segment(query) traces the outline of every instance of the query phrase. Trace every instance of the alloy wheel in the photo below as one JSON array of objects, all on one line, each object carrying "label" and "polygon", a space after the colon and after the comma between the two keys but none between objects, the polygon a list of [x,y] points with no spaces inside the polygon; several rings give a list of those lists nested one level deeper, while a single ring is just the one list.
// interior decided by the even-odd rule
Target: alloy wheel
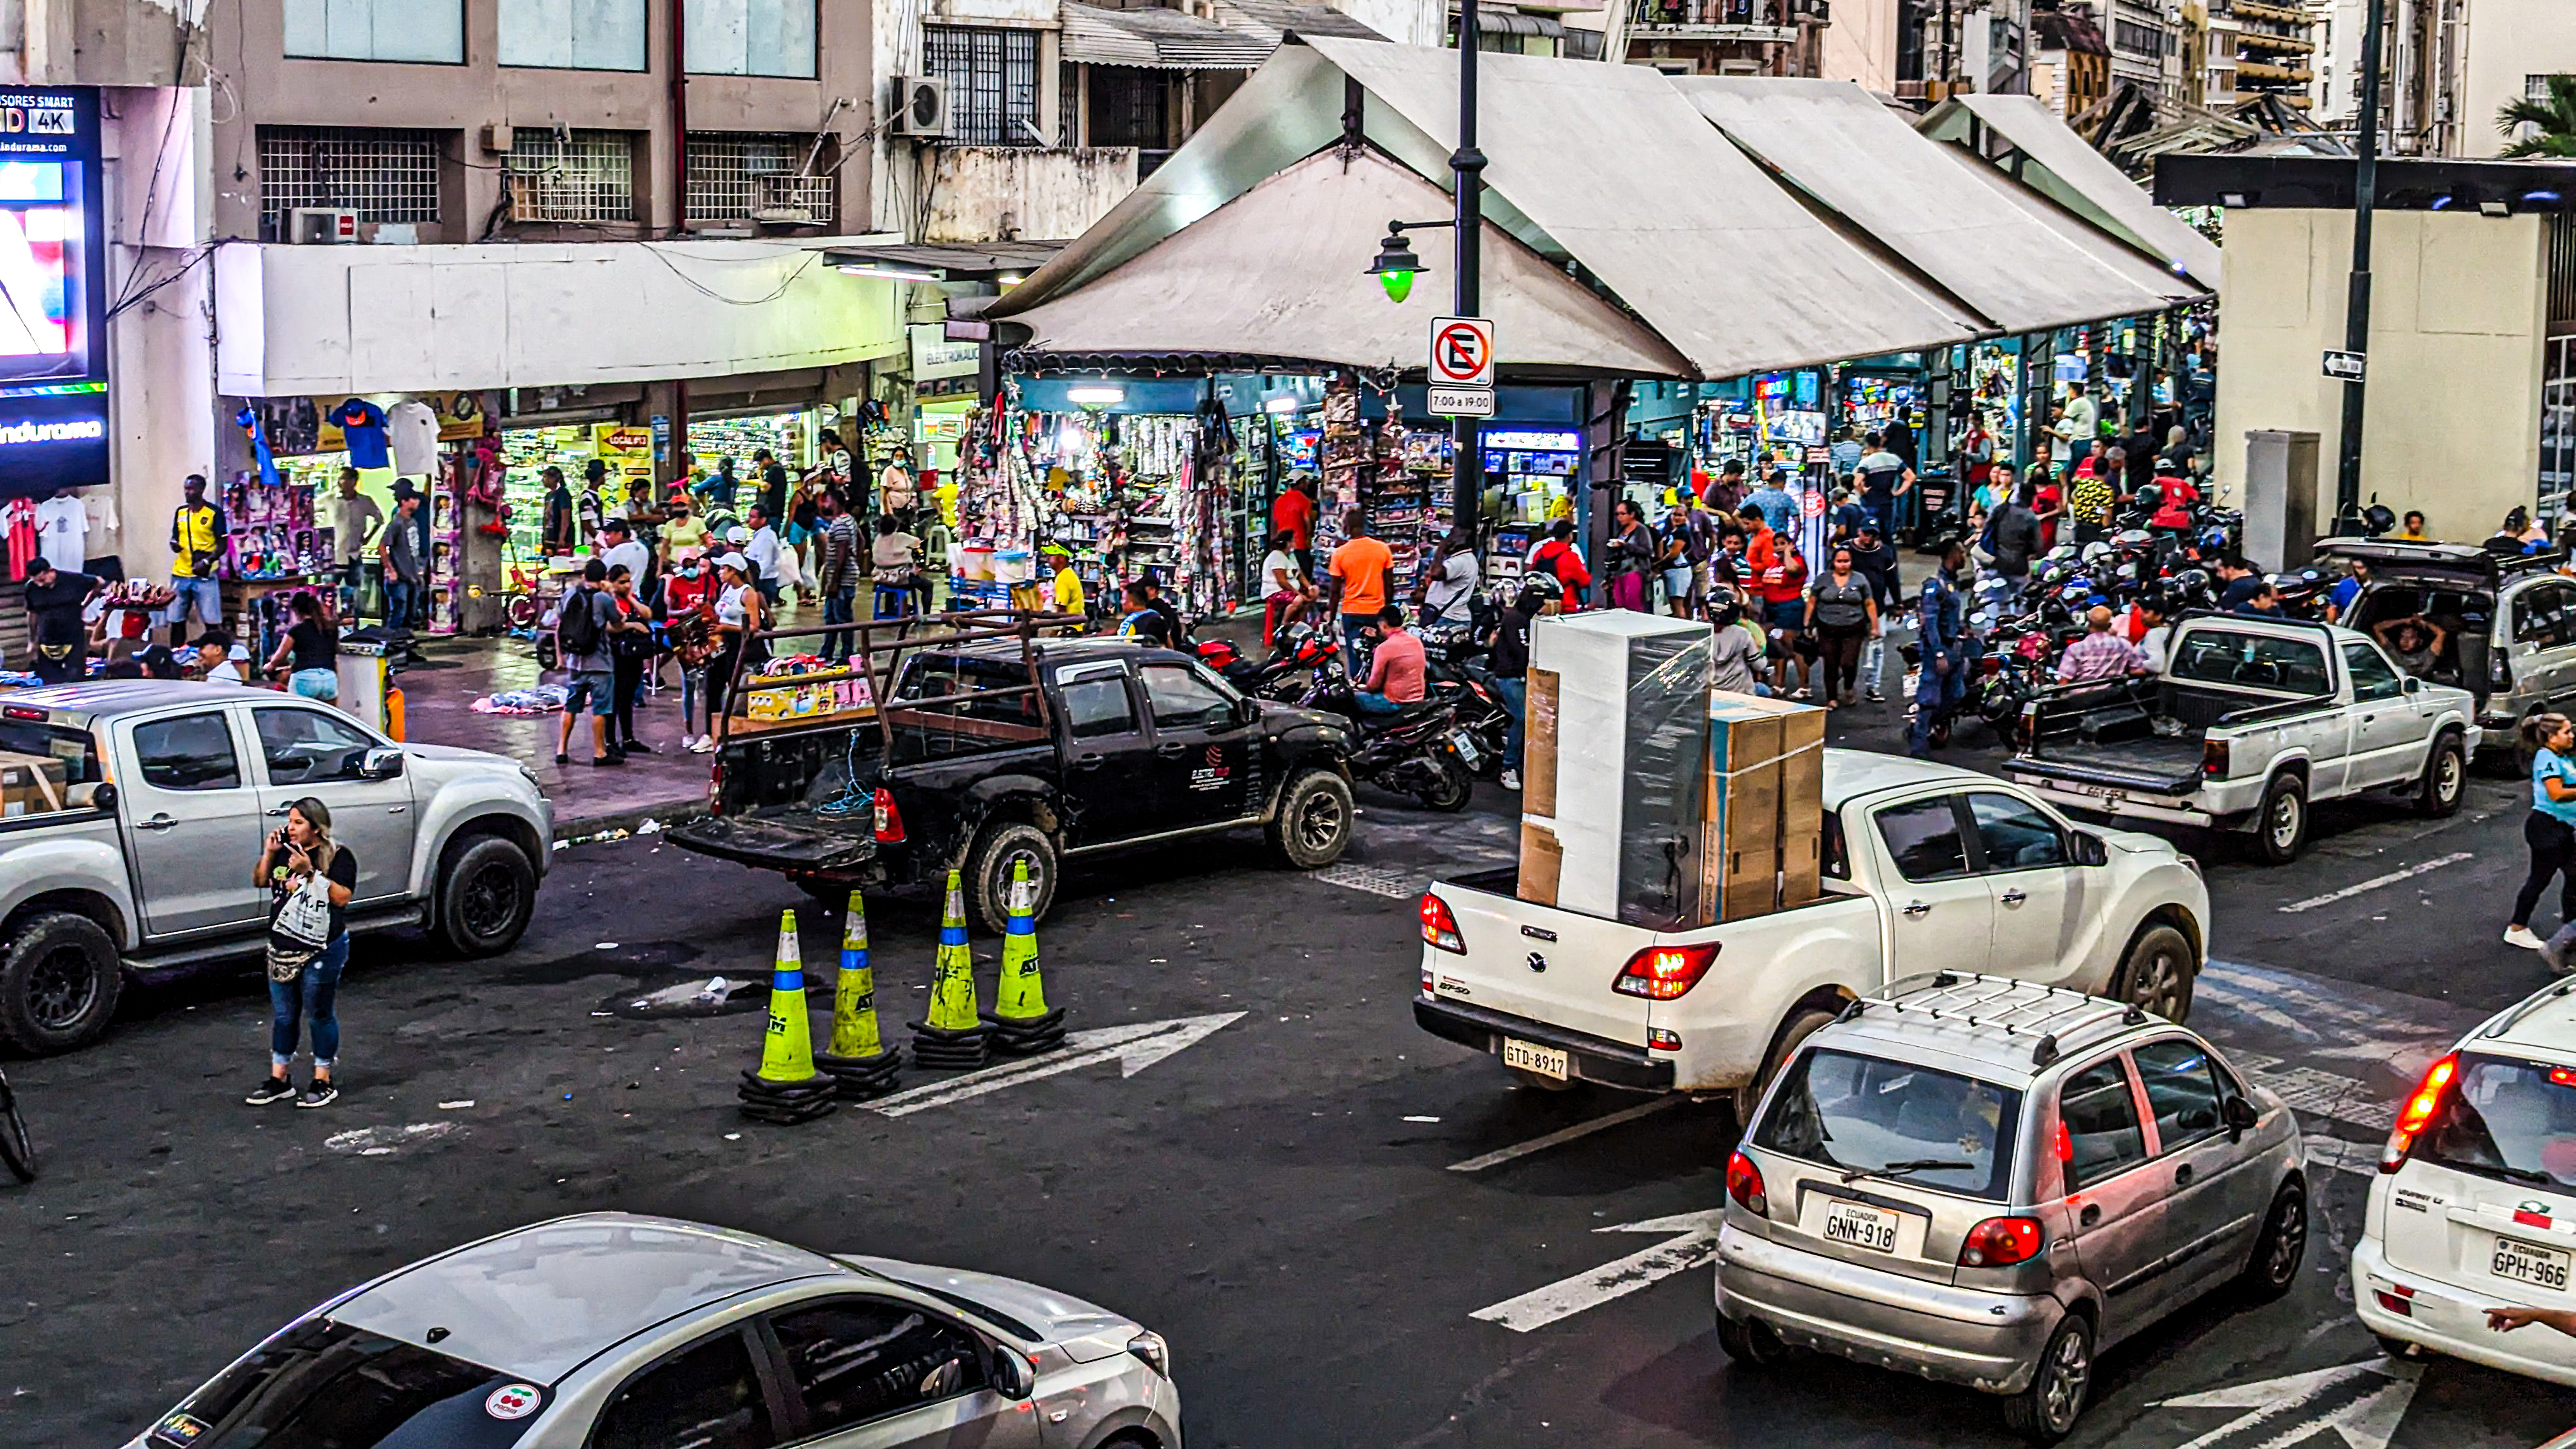
[{"label": "alloy wheel", "polygon": [[2464,764],[2461,756],[2457,751],[2445,749],[2437,765],[2434,783],[2435,800],[2446,806],[2459,797],[2464,778]]},{"label": "alloy wheel", "polygon": [[1296,824],[1297,838],[1301,847],[1311,852],[1319,852],[1329,848],[1338,840],[1344,828],[1343,809],[1339,798],[1329,790],[1312,791],[1301,803]]},{"label": "alloy wheel", "polygon": [[88,954],[75,946],[62,946],[48,953],[35,963],[27,978],[27,1007],[30,1016],[39,1027],[48,1031],[66,1031],[76,1026],[92,1007],[97,997],[97,983]]},{"label": "alloy wheel", "polygon": [[2284,793],[2278,797],[2271,812],[2270,829],[2271,839],[2276,849],[2286,852],[2298,838],[2301,821],[2301,802],[2296,794]]},{"label": "alloy wheel", "polygon": [[2084,1335],[2079,1331],[2062,1335],[2042,1371],[2048,1375],[2042,1405],[2047,1425],[2053,1432],[2061,1434],[2070,1430],[2082,1404],[2089,1379],[2089,1356]]},{"label": "alloy wheel", "polygon": [[2292,1278],[2303,1255],[2307,1226],[2303,1199],[2294,1193],[2283,1198],[2278,1228],[2271,1240],[2269,1253],[2264,1264],[2265,1278],[2273,1285],[2286,1285]]},{"label": "alloy wheel", "polygon": [[2182,998],[2183,966],[2171,950],[2159,950],[2140,964],[2130,985],[2128,1001],[2144,1010],[2169,1020],[2176,1020]]},{"label": "alloy wheel", "polygon": [[518,888],[510,870],[495,863],[476,873],[465,888],[462,904],[462,919],[467,930],[477,938],[490,939],[505,933],[517,914],[520,904]]}]

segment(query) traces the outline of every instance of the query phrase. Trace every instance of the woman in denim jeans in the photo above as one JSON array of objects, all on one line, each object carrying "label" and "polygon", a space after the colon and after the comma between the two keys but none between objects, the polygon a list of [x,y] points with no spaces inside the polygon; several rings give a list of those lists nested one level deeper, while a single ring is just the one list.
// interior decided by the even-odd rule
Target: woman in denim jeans
[{"label": "woman in denim jeans", "polygon": [[[285,824],[268,835],[253,879],[271,891],[268,972],[272,1006],[270,1071],[244,1101],[258,1106],[295,1096],[298,1108],[320,1108],[337,1099],[332,1077],[339,1041],[335,993],[350,950],[344,913],[359,875],[354,853],[331,840],[329,811],[322,801],[308,796],[289,805]],[[290,899],[313,879],[322,881],[329,906],[321,945],[283,930],[279,920]],[[297,1048],[300,1028],[309,1026],[313,1061],[312,1081],[299,1096],[289,1076],[289,1066]]]}]

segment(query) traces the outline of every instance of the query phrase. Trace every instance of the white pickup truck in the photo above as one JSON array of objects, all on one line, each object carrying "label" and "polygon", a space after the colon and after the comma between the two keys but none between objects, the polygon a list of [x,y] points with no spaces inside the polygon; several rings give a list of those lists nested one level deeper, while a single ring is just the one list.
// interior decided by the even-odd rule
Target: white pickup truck
[{"label": "white pickup truck", "polygon": [[500,755],[390,740],[339,711],[293,695],[236,686],[142,681],[102,681],[0,695],[0,752],[51,759],[63,766],[62,807],[0,816],[0,1043],[31,1053],[67,1051],[107,1030],[124,980],[263,949],[269,894],[251,881],[263,838],[298,798],[318,798],[331,813],[334,839],[354,852],[360,873],[347,914],[351,932],[426,924],[454,951],[477,956],[508,949],[527,927],[539,881],[550,865],[551,810],[531,772]]},{"label": "white pickup truck", "polygon": [[2296,858],[2307,840],[2312,802],[2375,792],[2405,797],[2424,815],[2445,816],[2458,809],[2476,742],[2476,702],[2469,692],[2405,675],[2368,635],[2321,624],[2236,615],[2192,617],[2175,626],[2161,676],[2048,692],[2024,707],[2022,749],[2005,767],[2008,776],[2037,788],[2065,808],[2108,816],[2248,832],[2263,859],[2278,865]]},{"label": "white pickup truck", "polygon": [[1663,932],[1517,899],[1511,870],[1432,883],[1419,904],[1424,943],[1415,1020],[1429,1032],[1494,1055],[1524,1083],[1555,1090],[1583,1080],[1642,1091],[1735,1092],[1740,1117],[1797,1043],[1854,999],[1905,976],[1946,970],[2007,975],[2128,1000],[2179,1022],[2187,1015],[2207,940],[2208,896],[2195,864],[2161,839],[2075,829],[2029,791],[1978,773],[1900,757],[1828,748],[1823,754],[1824,895],[1800,907],[1699,929]]}]

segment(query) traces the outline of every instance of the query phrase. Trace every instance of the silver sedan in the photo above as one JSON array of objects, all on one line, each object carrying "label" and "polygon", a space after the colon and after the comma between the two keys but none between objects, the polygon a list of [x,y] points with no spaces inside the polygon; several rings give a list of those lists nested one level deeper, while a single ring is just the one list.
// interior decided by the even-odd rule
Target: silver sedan
[{"label": "silver sedan", "polygon": [[766,1449],[790,1443],[821,1449],[898,1449],[966,1443],[1001,1449],[1179,1449],[1180,1408],[1164,1339],[1125,1317],[1023,1281],[876,1258],[824,1255],[718,1227],[622,1214],[588,1214],[524,1227],[407,1266],[325,1303],[267,1339],[134,1440],[130,1449],[246,1449],[250,1444],[324,1442],[351,1449]]}]

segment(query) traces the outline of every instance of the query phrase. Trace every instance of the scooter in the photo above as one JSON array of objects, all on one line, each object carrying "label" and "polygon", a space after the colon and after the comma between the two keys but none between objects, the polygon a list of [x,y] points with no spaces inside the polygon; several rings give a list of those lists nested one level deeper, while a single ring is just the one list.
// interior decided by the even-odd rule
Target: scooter
[{"label": "scooter", "polygon": [[1487,757],[1480,745],[1457,724],[1455,707],[1431,697],[1392,716],[1361,713],[1347,686],[1320,687],[1304,701],[1308,707],[1342,714],[1353,721],[1360,743],[1348,763],[1354,777],[1393,793],[1415,796],[1426,809],[1446,813],[1462,812],[1471,800],[1475,775]]}]

